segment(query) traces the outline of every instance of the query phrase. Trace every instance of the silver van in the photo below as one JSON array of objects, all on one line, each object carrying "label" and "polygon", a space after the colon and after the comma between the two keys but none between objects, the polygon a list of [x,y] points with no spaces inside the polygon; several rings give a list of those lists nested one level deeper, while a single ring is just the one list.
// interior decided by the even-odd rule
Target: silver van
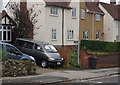
[{"label": "silver van", "polygon": [[63,59],[57,51],[55,47],[51,44],[44,42],[37,41],[32,39],[29,39],[17,38],[15,44],[16,48],[17,47],[23,52],[34,57],[36,61],[37,64],[40,65],[45,68],[45,67],[52,66],[63,66]]}]

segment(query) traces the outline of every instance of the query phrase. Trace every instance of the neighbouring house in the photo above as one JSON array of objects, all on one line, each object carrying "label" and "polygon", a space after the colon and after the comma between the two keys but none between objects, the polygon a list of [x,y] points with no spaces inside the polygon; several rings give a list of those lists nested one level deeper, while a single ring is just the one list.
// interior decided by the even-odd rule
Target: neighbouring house
[{"label": "neighbouring house", "polygon": [[80,2],[80,39],[91,40],[98,40],[103,41],[104,39],[104,13],[99,7],[99,0],[95,1],[96,2],[92,1],[90,2],[84,1],[85,2]]},{"label": "neighbouring house", "polygon": [[0,23],[1,21],[0,26],[0,41],[9,42],[11,42],[12,38],[12,30],[16,25],[16,24],[12,19],[6,12],[4,9],[1,14],[0,12],[0,16],[3,16],[1,17],[0,18]]},{"label": "neighbouring house", "polygon": [[104,39],[105,41],[114,42],[120,42],[120,26],[119,28],[120,22],[120,18],[119,13],[120,15],[120,8],[119,10],[120,6],[120,5],[116,5],[116,1],[114,0],[114,2],[111,0],[110,4],[104,3],[100,3],[99,6],[101,10],[105,13],[104,18]]},{"label": "neighbouring house", "polygon": [[[53,1],[47,0],[41,0],[37,2],[38,1],[32,2],[30,2],[26,0],[27,1],[22,2],[23,4],[21,6],[26,5],[27,9],[27,10],[29,13],[30,20],[32,21],[33,27],[33,39],[37,40],[42,41],[48,42],[55,45],[65,46],[66,45],[75,45],[74,41],[77,41],[79,38],[79,5],[78,1],[71,0],[67,0],[63,2],[58,1],[57,3],[56,0],[51,0]],[[13,2],[10,0],[6,7],[8,11],[7,11],[11,17],[14,17],[12,13],[13,11],[10,5],[15,5],[12,3],[16,3],[18,6],[19,9],[20,7],[20,2],[17,0]],[[22,8],[22,10],[25,10],[26,8]],[[13,7],[15,6],[12,6]]]}]

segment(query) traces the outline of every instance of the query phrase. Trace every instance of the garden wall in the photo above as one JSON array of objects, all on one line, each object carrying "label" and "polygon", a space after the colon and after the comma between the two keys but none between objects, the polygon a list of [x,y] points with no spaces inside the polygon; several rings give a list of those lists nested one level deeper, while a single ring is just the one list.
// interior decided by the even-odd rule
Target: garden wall
[{"label": "garden wall", "polygon": [[20,61],[8,59],[7,60],[3,60],[2,63],[2,76],[4,77],[8,76],[6,77],[10,76],[12,77],[15,76],[21,76],[25,75],[36,74],[36,64],[30,61],[24,61],[26,60]]},{"label": "garden wall", "polygon": [[86,51],[82,50],[81,53],[81,58],[82,56],[81,60],[81,64],[83,64],[84,68],[90,68],[89,63],[89,57],[96,57],[97,59],[96,68],[107,68],[116,67],[120,67],[120,62],[119,64],[120,58],[120,53],[112,53],[97,55],[92,55],[87,53]]}]

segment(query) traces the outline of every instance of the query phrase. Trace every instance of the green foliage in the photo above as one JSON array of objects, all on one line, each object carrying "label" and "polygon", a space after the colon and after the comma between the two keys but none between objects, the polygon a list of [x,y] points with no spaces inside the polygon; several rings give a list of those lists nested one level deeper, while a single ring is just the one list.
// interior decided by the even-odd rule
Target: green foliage
[{"label": "green foliage", "polygon": [[81,43],[81,48],[84,49],[89,50],[87,51],[100,52],[120,52],[120,42],[110,42],[98,41],[86,40],[82,40]]},{"label": "green foliage", "polygon": [[0,50],[0,61],[1,61],[5,59],[6,59],[6,57],[8,53],[5,51]]},{"label": "green foliage", "polygon": [[75,50],[74,52],[72,51],[71,50],[70,55],[69,64],[73,66],[74,67],[82,69],[84,68],[82,66],[78,64],[77,53]]}]

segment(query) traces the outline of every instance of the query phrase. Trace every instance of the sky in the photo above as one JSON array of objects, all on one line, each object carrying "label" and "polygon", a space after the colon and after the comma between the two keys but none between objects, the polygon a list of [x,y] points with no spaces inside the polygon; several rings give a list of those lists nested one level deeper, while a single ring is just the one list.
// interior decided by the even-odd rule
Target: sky
[{"label": "sky", "polygon": [[[3,8],[9,0],[2,0],[3,2]],[[99,1],[109,3],[111,1],[109,0],[101,0]],[[117,2],[120,1],[120,0],[116,0]]]}]

